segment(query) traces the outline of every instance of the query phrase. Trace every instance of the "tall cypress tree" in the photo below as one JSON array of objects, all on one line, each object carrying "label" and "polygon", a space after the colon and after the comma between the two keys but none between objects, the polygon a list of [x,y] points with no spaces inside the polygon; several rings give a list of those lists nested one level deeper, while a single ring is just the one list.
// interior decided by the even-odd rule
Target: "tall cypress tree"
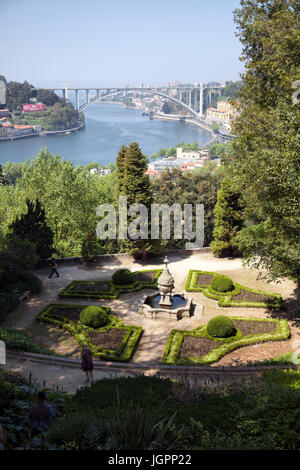
[{"label": "tall cypress tree", "polygon": [[[149,176],[145,174],[147,167],[147,159],[139,147],[138,143],[133,142],[125,151],[123,147],[119,153],[117,161],[117,176],[118,180],[117,185],[117,195],[122,195],[127,196],[127,201],[128,207],[134,204],[144,204],[148,210],[148,228],[150,228],[150,211],[152,200],[152,189]],[[123,244],[127,252],[142,252],[143,260],[147,260],[147,252],[159,243],[155,240],[152,241],[148,231],[148,239],[128,240]],[[129,222],[133,220],[132,216]]]},{"label": "tall cypress tree", "polygon": [[45,218],[45,212],[38,199],[34,202],[28,200],[26,201],[27,207],[27,213],[22,215],[21,217],[17,219],[9,226],[12,231],[12,237],[22,239],[26,239],[35,244],[38,256],[42,259],[48,258],[53,252],[52,243],[53,245],[53,232],[47,225]]},{"label": "tall cypress tree", "polygon": [[229,256],[235,256],[239,254],[238,245],[237,241],[235,239],[236,234],[241,230],[244,218],[244,208],[241,193],[237,185],[231,178],[228,177],[223,179],[220,190],[218,192],[218,198],[214,209],[215,221],[215,226],[213,232],[214,241],[210,244],[212,251],[215,255],[220,257]]},{"label": "tall cypress tree", "polygon": [[116,159],[116,164],[117,182],[116,193],[117,199],[123,192],[123,187],[125,168],[125,159],[126,155],[127,147],[123,145],[120,149],[118,155]]}]

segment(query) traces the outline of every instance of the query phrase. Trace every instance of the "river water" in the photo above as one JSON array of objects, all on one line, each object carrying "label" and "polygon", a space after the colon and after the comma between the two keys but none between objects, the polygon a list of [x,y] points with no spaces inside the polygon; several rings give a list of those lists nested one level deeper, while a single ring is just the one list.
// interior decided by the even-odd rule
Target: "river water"
[{"label": "river water", "polygon": [[86,126],[84,130],[72,134],[56,136],[32,137],[6,142],[0,142],[0,163],[13,162],[22,162],[35,157],[41,148],[47,147],[52,154],[56,153],[65,158],[72,161],[76,165],[80,163],[84,165],[95,162],[105,165],[115,162],[118,151],[123,144],[127,145],[133,142],[138,142],[144,154],[149,157],[161,148],[168,148],[180,142],[191,143],[198,142],[201,146],[210,139],[210,134],[196,126],[177,122],[154,120],[142,115],[142,110],[125,108],[120,105],[99,103],[93,105],[85,111]]}]

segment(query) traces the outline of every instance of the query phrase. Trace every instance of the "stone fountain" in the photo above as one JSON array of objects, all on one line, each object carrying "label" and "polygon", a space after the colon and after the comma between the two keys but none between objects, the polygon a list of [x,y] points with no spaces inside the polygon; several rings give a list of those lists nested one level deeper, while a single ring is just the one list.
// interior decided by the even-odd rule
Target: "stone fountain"
[{"label": "stone fountain", "polygon": [[196,310],[191,298],[185,298],[185,294],[173,293],[174,287],[174,279],[168,268],[168,258],[166,257],[164,261],[165,266],[163,271],[158,280],[158,291],[153,294],[145,295],[142,299],[138,312],[145,317],[153,319],[161,319],[178,320],[193,316],[194,318],[201,317],[203,307],[199,305]]}]

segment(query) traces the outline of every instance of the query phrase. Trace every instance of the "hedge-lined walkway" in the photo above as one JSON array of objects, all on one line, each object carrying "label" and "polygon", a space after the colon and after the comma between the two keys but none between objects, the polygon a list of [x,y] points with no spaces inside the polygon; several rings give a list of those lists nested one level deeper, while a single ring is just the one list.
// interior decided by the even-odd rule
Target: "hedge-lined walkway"
[{"label": "hedge-lined walkway", "polygon": [[[59,354],[68,354],[72,357],[79,357],[78,345],[75,339],[65,331],[45,324],[39,324],[35,321],[35,317],[46,304],[55,302],[73,304],[75,299],[58,298],[59,290],[64,287],[73,280],[101,280],[110,278],[117,269],[128,267],[132,271],[161,268],[163,264],[163,258],[144,263],[121,257],[109,261],[105,259],[95,267],[89,269],[78,263],[60,263],[59,268],[60,278],[47,279],[49,273],[47,269],[42,270],[37,273],[43,282],[44,288],[42,293],[27,300],[8,316],[2,326],[24,329],[30,333],[34,340],[55,351]],[[237,359],[245,361],[266,359],[292,351],[295,340],[300,339],[299,328],[293,320],[299,290],[292,281],[286,280],[280,284],[273,283],[267,284],[261,280],[256,280],[257,271],[243,268],[241,259],[217,259],[206,249],[190,256],[181,255],[175,256],[169,256],[169,268],[175,280],[175,291],[184,292],[186,279],[190,269],[198,269],[222,273],[231,277],[233,281],[255,289],[281,293],[284,299],[288,299],[288,311],[283,313],[283,318],[290,320],[292,338],[284,342],[255,345],[234,351],[220,360],[215,365],[229,365]],[[95,300],[76,299],[77,304],[110,306],[112,314],[118,316],[124,324],[143,326],[144,333],[133,359],[133,363],[144,364],[149,366],[157,364],[161,361],[170,330],[176,328],[191,330],[200,325],[208,322],[213,316],[223,314],[233,316],[242,316],[263,318],[270,317],[274,314],[263,308],[222,308],[217,306],[217,302],[206,297],[201,293],[187,293],[188,296],[193,298],[195,303],[204,305],[203,316],[200,320],[184,319],[179,322],[163,320],[149,320],[137,314],[140,298],[149,290],[145,290],[134,293],[123,294],[116,300]]]}]

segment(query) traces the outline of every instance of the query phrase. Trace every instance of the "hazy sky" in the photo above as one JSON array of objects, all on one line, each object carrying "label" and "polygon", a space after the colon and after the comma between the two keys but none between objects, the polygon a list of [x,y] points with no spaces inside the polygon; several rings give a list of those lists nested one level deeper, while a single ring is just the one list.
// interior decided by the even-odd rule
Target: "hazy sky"
[{"label": "hazy sky", "polygon": [[28,81],[35,85],[44,86],[58,86],[65,80],[69,86],[115,86],[127,83],[134,85],[141,83],[157,85],[169,81],[214,81],[238,80],[242,67],[239,57],[242,48],[235,34],[235,26],[233,22],[233,10],[239,6],[239,0],[84,0],[0,0],[1,37],[0,56],[0,75],[6,76],[7,80]]}]

